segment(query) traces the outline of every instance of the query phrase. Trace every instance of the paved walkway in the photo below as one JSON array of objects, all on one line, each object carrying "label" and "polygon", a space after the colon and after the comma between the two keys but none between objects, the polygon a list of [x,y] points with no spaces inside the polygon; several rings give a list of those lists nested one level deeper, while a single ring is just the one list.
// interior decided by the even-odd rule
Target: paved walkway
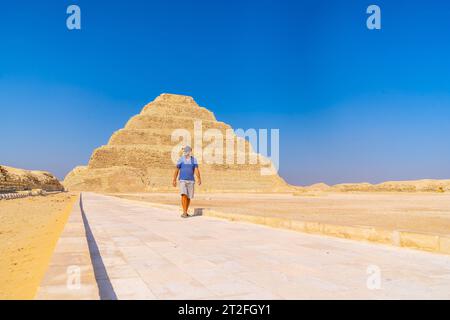
[{"label": "paved walkway", "polygon": [[450,299],[450,257],[446,256],[410,250],[300,233],[244,223],[224,221],[212,218],[198,216],[182,220],[177,211],[153,206],[149,204],[84,192],[82,199],[82,209],[87,227],[89,246],[101,299],[320,299],[355,299],[441,298]]}]

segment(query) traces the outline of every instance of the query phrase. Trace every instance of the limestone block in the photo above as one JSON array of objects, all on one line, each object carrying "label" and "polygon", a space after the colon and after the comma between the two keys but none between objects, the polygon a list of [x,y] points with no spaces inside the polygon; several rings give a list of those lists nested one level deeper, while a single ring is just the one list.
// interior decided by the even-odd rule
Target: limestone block
[{"label": "limestone block", "polygon": [[357,227],[350,226],[340,225],[323,224],[323,233],[329,235],[337,237],[355,240],[366,240],[368,241],[372,233],[372,228],[355,226]]},{"label": "limestone block", "polygon": [[371,229],[367,240],[373,242],[379,243],[382,244],[395,245],[393,242],[393,233],[392,231],[380,228],[372,227]]},{"label": "limestone block", "polygon": [[323,226],[321,223],[317,222],[305,222],[305,232],[310,233],[321,234],[323,231]]},{"label": "limestone block", "polygon": [[290,226],[292,230],[300,232],[306,232],[306,223],[304,221],[296,220],[291,220]]},{"label": "limestone block", "polygon": [[450,254],[450,236],[440,236],[439,239],[439,252],[441,253]]},{"label": "limestone block", "polygon": [[289,219],[280,218],[270,217],[265,217],[264,221],[265,225],[277,228],[291,229],[291,220]]},{"label": "limestone block", "polygon": [[400,231],[400,245],[403,247],[412,248],[429,251],[439,251],[439,236],[417,233]]}]

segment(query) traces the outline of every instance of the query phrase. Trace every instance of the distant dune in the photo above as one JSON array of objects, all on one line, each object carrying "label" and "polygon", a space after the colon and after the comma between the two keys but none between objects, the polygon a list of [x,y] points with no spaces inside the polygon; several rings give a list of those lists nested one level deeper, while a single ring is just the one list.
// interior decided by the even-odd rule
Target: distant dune
[{"label": "distant dune", "polygon": [[22,191],[36,189],[41,189],[47,191],[62,191],[65,189],[55,176],[48,172],[40,171],[31,171],[4,166],[0,166],[0,193],[4,193]]},{"label": "distant dune", "polygon": [[439,180],[426,179],[422,180],[400,181],[389,181],[378,184],[362,183],[355,183],[339,184],[332,186],[322,183],[320,183],[305,187],[298,187],[297,191],[301,193],[306,192],[436,192],[441,193],[450,191],[450,180]]}]

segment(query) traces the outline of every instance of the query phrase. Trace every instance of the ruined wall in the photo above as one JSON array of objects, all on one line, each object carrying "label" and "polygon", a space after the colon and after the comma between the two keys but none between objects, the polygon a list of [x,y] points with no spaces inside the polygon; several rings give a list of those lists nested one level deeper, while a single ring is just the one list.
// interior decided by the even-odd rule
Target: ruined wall
[{"label": "ruined wall", "polygon": [[64,188],[57,178],[51,174],[47,172],[39,171],[31,171],[20,169],[4,166],[0,166],[0,193],[5,193],[29,190],[36,189],[41,189],[47,191],[60,191],[64,190]]}]

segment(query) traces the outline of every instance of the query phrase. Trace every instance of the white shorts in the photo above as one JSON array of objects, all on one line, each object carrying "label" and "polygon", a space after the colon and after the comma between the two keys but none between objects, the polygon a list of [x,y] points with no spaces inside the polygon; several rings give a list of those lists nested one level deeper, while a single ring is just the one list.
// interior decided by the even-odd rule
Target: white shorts
[{"label": "white shorts", "polygon": [[195,183],[194,181],[184,180],[180,180],[179,183],[180,193],[181,195],[185,195],[190,199],[194,198],[194,189]]}]

